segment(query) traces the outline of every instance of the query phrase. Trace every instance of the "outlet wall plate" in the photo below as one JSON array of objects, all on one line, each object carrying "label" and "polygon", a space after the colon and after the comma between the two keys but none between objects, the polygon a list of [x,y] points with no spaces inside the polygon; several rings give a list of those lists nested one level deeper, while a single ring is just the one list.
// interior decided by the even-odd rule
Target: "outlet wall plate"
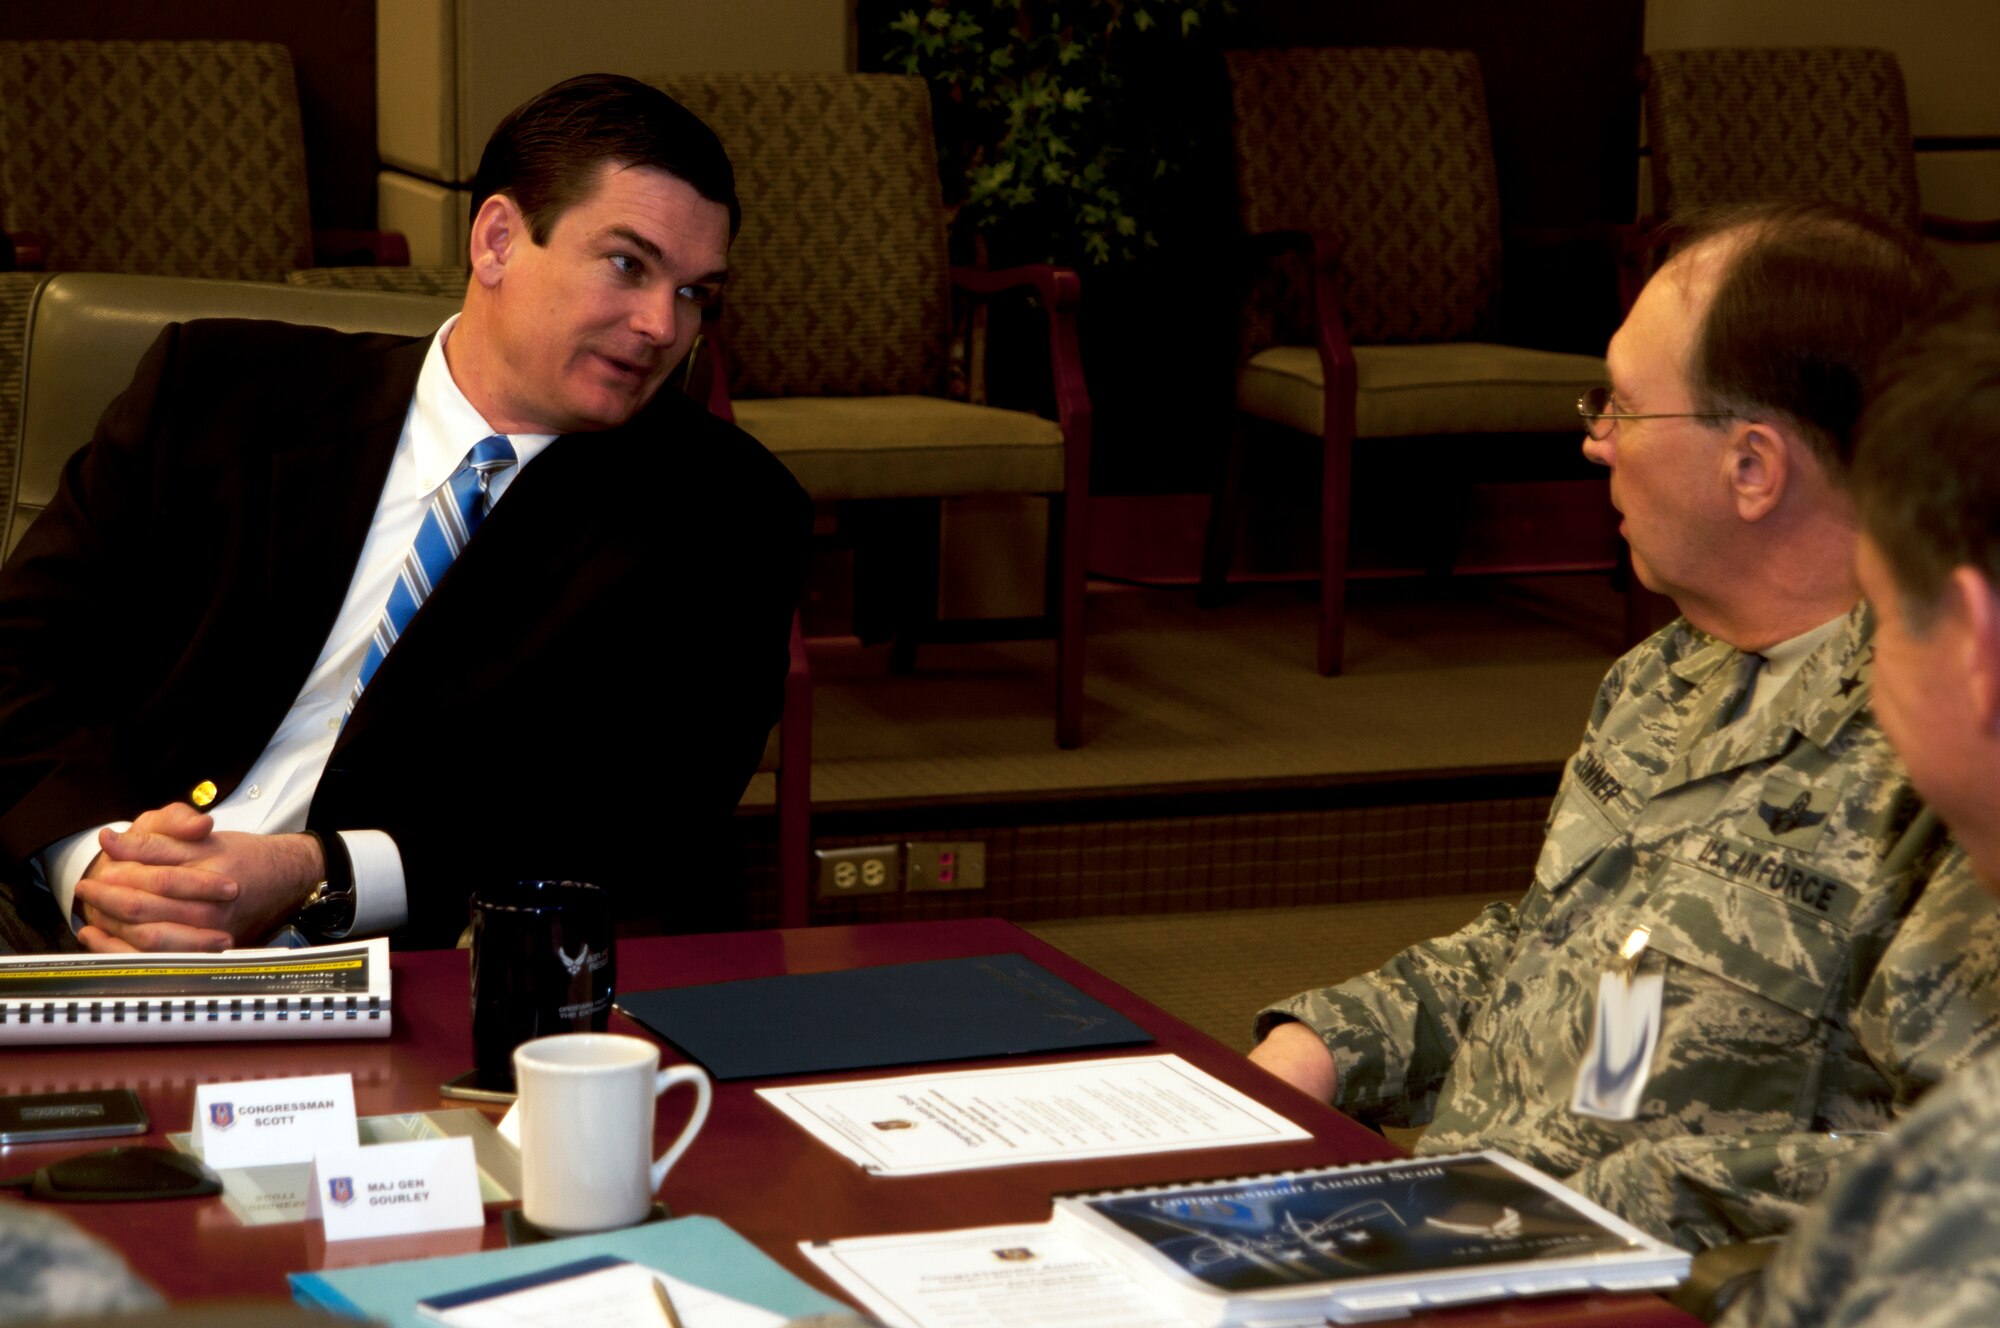
[{"label": "outlet wall plate", "polygon": [[903,846],[905,869],[905,889],[909,891],[954,891],[983,889],[985,885],[985,845],[978,841],[948,842],[930,842],[908,841]]},{"label": "outlet wall plate", "polygon": [[902,876],[900,847],[891,843],[843,848],[815,850],[817,895],[821,900],[863,895],[893,893],[900,888]]}]

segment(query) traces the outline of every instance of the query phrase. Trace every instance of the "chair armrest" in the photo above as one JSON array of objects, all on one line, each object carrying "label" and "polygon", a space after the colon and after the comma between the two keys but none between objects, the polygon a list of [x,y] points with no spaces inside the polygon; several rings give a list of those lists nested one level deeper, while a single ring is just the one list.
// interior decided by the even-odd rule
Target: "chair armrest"
[{"label": "chair armrest", "polygon": [[45,271],[47,249],[46,244],[40,233],[29,231],[0,233],[0,270],[23,271]]},{"label": "chair armrest", "polygon": [[1051,373],[1057,417],[1069,447],[1072,470],[1080,460],[1086,465],[1093,413],[1085,383],[1075,318],[1080,307],[1081,279],[1075,271],[1043,263],[993,270],[954,266],[951,273],[955,287],[980,298],[1017,290],[1032,290],[1040,299],[1047,315]]},{"label": "chair armrest", "polygon": [[340,229],[315,229],[312,234],[315,266],[409,266],[410,254],[406,237],[399,232]]},{"label": "chair armrest", "polygon": [[1512,344],[1571,353],[1601,354],[1605,343],[1629,311],[1649,273],[1652,235],[1638,223],[1599,220],[1557,225],[1506,226],[1503,231],[1499,340]]},{"label": "chair armrest", "polygon": [[1329,230],[1279,229],[1247,234],[1242,237],[1245,255],[1254,261],[1266,261],[1291,252],[1298,252],[1308,256],[1316,272],[1335,273],[1344,244],[1343,239]]},{"label": "chair armrest", "polygon": [[721,332],[721,306],[718,301],[703,310],[701,330],[689,352],[688,359],[676,374],[680,390],[703,405],[715,416],[731,424],[736,422],[728,379],[726,347]]},{"label": "chair armrest", "polygon": [[988,296],[1023,288],[1033,288],[1047,305],[1074,312],[1080,305],[1080,279],[1074,271],[1048,264],[1032,264],[1001,269],[987,269],[965,266],[953,266],[951,275],[954,285],[972,295]]},{"label": "chair armrest", "polygon": [[[810,783],[812,711],[812,677],[799,614],[796,610],[791,621],[779,737],[777,814],[780,820],[780,926],[806,927],[810,920],[810,893],[805,870],[809,857],[810,831]],[[782,852],[796,841],[796,855]],[[788,824],[793,834],[784,833]]]},{"label": "chair armrest", "polygon": [[1956,243],[1977,244],[2000,241],[2000,219],[1976,220],[1946,217],[1925,212],[1920,218],[1920,226],[1924,236]]},{"label": "chair armrest", "polygon": [[1614,261],[1622,263],[1641,259],[1657,240],[1657,228],[1650,217],[1632,222],[1597,221],[1551,226],[1506,226],[1502,240],[1506,246],[1534,250],[1547,250],[1573,246],[1589,246],[1599,249]]},{"label": "chair armrest", "polygon": [[1263,231],[1246,237],[1249,253],[1255,257],[1269,259],[1294,251],[1309,254],[1315,339],[1324,378],[1325,430],[1327,437],[1353,438],[1357,382],[1354,355],[1341,304],[1338,273],[1344,240],[1328,230]]}]

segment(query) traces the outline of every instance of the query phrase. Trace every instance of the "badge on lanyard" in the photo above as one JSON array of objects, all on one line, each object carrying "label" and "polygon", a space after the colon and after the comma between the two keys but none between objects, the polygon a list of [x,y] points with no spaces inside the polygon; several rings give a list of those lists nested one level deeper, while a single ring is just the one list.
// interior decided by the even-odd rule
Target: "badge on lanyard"
[{"label": "badge on lanyard", "polygon": [[1635,1118],[1658,1041],[1663,995],[1663,973],[1636,974],[1637,964],[1651,937],[1648,929],[1641,926],[1628,936],[1610,966],[1601,976],[1590,1043],[1578,1070],[1570,1108],[1574,1113],[1609,1120],[1630,1120]]}]

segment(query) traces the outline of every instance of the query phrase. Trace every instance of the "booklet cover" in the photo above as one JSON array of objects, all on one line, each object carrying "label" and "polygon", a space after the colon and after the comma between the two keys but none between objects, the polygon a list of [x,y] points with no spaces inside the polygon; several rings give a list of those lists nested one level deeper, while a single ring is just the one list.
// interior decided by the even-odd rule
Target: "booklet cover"
[{"label": "booklet cover", "polygon": [[1100,1243],[1151,1284],[1169,1288],[1193,1321],[1210,1325],[1286,1322],[1322,1315],[1345,1323],[1469,1301],[1566,1291],[1657,1289],[1685,1279],[1690,1259],[1515,1159],[1489,1151],[1229,1180],[1057,1197],[1055,1226]]},{"label": "booklet cover", "polygon": [[1145,1043],[1152,1037],[1131,1021],[1020,954],[997,954],[625,993],[615,1007],[702,1064],[717,1080],[777,1076]]}]

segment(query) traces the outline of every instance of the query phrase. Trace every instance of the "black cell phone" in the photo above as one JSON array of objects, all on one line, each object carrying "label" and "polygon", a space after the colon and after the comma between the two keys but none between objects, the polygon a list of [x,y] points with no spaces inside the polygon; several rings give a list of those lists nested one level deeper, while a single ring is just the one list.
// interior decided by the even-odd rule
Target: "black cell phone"
[{"label": "black cell phone", "polygon": [[148,1115],[136,1094],[127,1088],[10,1096],[0,1096],[0,1145],[143,1134],[149,1127]]}]

